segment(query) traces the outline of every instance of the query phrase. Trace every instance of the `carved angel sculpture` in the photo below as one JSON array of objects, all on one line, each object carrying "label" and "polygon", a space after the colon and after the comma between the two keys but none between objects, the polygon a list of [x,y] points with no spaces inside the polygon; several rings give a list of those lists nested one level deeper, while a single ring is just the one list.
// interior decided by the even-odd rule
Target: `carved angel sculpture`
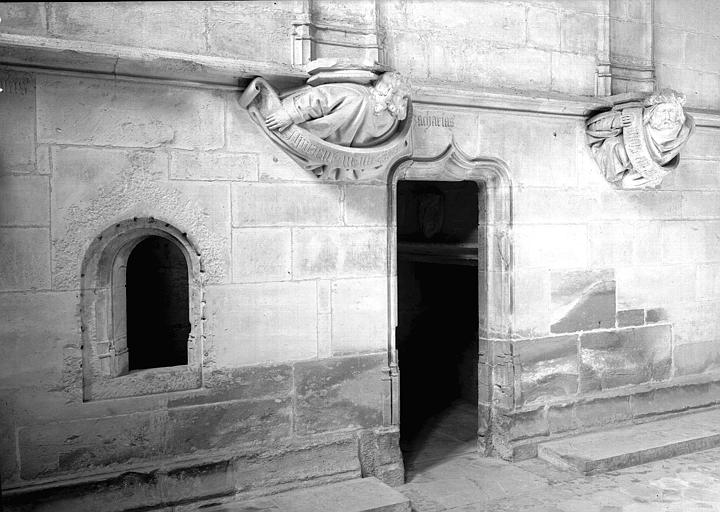
[{"label": "carved angel sculpture", "polygon": [[400,121],[406,119],[409,88],[400,75],[394,72],[386,72],[376,81],[374,86],[351,83],[328,83],[304,89],[284,99],[281,108],[266,117],[266,126],[272,130],[284,130],[293,123],[328,142],[349,147],[371,147],[383,143],[396,132]]},{"label": "carved angel sculpture", "polygon": [[633,102],[616,105],[612,110],[595,115],[588,120],[586,130],[588,141],[595,159],[608,181],[622,188],[650,188],[658,186],[666,174],[678,165],[680,151],[694,131],[694,119],[683,111],[684,96],[671,90],[667,89],[650,95],[642,102]]}]

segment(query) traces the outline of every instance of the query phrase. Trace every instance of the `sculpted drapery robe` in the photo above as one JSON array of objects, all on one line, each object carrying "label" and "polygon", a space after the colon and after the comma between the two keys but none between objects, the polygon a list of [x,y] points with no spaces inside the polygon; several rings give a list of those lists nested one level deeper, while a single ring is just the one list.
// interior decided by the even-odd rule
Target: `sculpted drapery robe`
[{"label": "sculpted drapery robe", "polygon": [[305,89],[283,100],[283,107],[295,124],[328,142],[350,147],[368,147],[377,145],[385,141],[396,132],[399,122],[387,109],[375,113],[375,101],[372,87],[349,83],[334,83],[321,85]]},{"label": "sculpted drapery robe", "polygon": [[[599,114],[591,118],[587,124],[588,141],[600,167],[605,173],[607,180],[613,182],[619,181],[625,177],[626,172],[632,172],[632,166],[626,151],[622,134],[623,129],[619,120],[622,113],[619,109]],[[675,138],[669,141],[658,143],[651,136],[646,123],[643,131],[650,155],[654,162],[668,170],[674,169],[679,164],[679,153],[682,148],[694,130],[694,119],[686,114],[686,119]],[[652,109],[643,116],[646,120],[652,113]]]}]

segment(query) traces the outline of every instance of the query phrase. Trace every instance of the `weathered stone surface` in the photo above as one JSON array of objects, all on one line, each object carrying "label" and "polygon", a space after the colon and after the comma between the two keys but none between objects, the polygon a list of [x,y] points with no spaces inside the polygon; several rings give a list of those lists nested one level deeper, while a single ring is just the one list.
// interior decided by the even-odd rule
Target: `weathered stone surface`
[{"label": "weathered stone surface", "polygon": [[232,184],[233,227],[264,226],[342,225],[342,216],[340,202],[341,189],[337,186],[324,184],[304,185],[267,184]]},{"label": "weathered stone surface", "polygon": [[542,47],[556,50],[560,50],[560,18],[557,10],[533,6],[529,6],[527,12],[527,34],[528,42],[534,46]]},{"label": "weathered stone surface", "polygon": [[538,457],[566,468],[573,468],[584,474],[594,474],[614,469],[622,468],[718,446],[720,442],[720,435],[717,431],[718,411],[712,410],[707,412],[684,415],[653,422],[625,427],[613,430],[581,435],[576,437],[543,443],[538,446]]},{"label": "weathered stone surface", "polygon": [[664,308],[654,308],[646,310],[646,323],[654,323],[667,321],[668,318],[667,313]]},{"label": "weathered stone surface", "polygon": [[596,68],[596,57],[593,55],[557,52],[552,52],[551,70],[552,90],[572,94],[593,95],[595,87],[595,81],[592,70]]},{"label": "weathered stone surface", "polygon": [[233,282],[281,281],[290,279],[292,273],[291,232],[290,228],[248,228],[246,229],[233,229],[232,240],[232,246]]},{"label": "weathered stone surface", "polygon": [[546,335],[550,333],[550,315],[551,309],[550,305],[551,295],[550,272],[546,269],[518,269],[514,275],[515,293],[514,297],[515,307],[513,320],[515,332],[530,337]]},{"label": "weathered stone surface", "polygon": [[297,396],[296,406],[295,431],[299,434],[306,434],[352,428],[367,428],[380,426],[382,422],[382,394],[384,385],[382,367],[387,364],[387,354],[340,358],[299,363],[295,364],[295,384]]},{"label": "weathered stone surface", "polygon": [[197,152],[180,152],[176,151],[171,153],[170,164],[170,179],[200,180],[209,181],[221,180],[242,181],[258,181],[258,155],[250,153],[219,153]]},{"label": "weathered stone surface", "polygon": [[[399,443],[400,433],[395,427],[362,431],[359,435],[359,456],[363,477],[374,476],[389,485],[395,484],[399,485],[404,484],[403,458]],[[396,468],[400,470],[397,475]]]},{"label": "weathered stone surface", "polygon": [[50,201],[49,178],[42,176],[1,176],[0,181],[0,225],[7,226],[49,225],[49,205]]},{"label": "weathered stone surface", "polygon": [[312,228],[294,229],[293,234],[293,278],[297,279],[374,276],[384,275],[386,270],[387,234],[385,228],[362,228],[349,227],[345,228]]},{"label": "weathered stone surface", "polygon": [[292,22],[297,18],[291,3],[269,4],[257,1],[244,3],[241,10],[238,5],[228,2],[216,2],[207,9],[207,31],[209,51],[213,54],[229,57],[264,62],[289,63],[291,55],[290,48],[290,38],[292,31]]},{"label": "weathered stone surface", "polygon": [[639,221],[631,223],[623,222],[607,222],[588,224],[589,265],[594,268],[610,268],[629,264],[642,266],[650,264],[662,264],[662,222],[644,221]]},{"label": "weathered stone surface", "polygon": [[563,16],[561,23],[561,50],[569,52],[582,53],[592,55],[596,52],[597,39],[593,37],[588,37],[588,34],[593,34],[598,32],[601,21],[599,17],[593,15],[578,13],[570,13]]},{"label": "weathered stone surface", "polygon": [[514,191],[514,208],[513,213],[514,221],[520,224],[549,223],[577,223],[589,221],[597,216],[597,211],[599,207],[597,194],[592,191],[571,189],[564,193],[562,202],[557,200],[557,188],[547,188],[521,187]]},{"label": "weathered stone surface", "polygon": [[344,220],[346,225],[358,226],[365,225],[379,225],[386,226],[388,221],[387,214],[387,188],[384,186],[360,186],[346,185],[344,191]]},{"label": "weathered stone surface", "polygon": [[[80,327],[77,312],[79,301],[78,292],[51,293],[47,292],[0,294],[0,345],[5,356],[0,359],[0,388],[6,388],[24,386],[48,389],[56,387],[62,380],[64,359],[63,348],[69,346],[80,347]],[[72,381],[64,384],[72,385]]]},{"label": "weathered stone surface", "polygon": [[219,93],[201,89],[189,89],[142,83],[44,75],[39,75],[37,84],[38,142],[148,148],[163,146],[185,149],[217,149],[223,146],[224,114],[224,102]]},{"label": "weathered stone surface", "polygon": [[548,423],[550,433],[555,433],[576,430],[579,426],[579,422],[575,415],[575,403],[568,403],[570,404],[551,405],[548,409],[547,413]]},{"label": "weathered stone surface", "polygon": [[670,375],[672,330],[669,325],[650,326],[593,333],[585,333],[580,336],[581,352],[581,389],[582,393],[632,384],[638,384],[652,380],[658,381],[667,379]]},{"label": "weathered stone surface", "polygon": [[585,267],[588,259],[587,248],[587,225],[516,225],[514,229],[516,264],[518,268],[547,268],[556,269]]},{"label": "weathered stone surface", "polygon": [[608,425],[628,420],[631,418],[631,414],[628,396],[621,396],[617,397],[607,397],[582,400],[574,404],[575,413],[575,417],[580,426],[586,429],[602,425]]},{"label": "weathered stone surface", "polygon": [[0,135],[0,174],[32,172],[35,168],[35,133],[36,115],[35,111],[36,91],[36,84],[35,75],[0,68],[0,87],[3,91],[0,95],[0,118],[14,121],[6,124]]},{"label": "weathered stone surface", "polygon": [[578,378],[577,336],[569,335],[519,341],[514,344],[514,352],[516,360],[516,390],[519,386],[519,395],[516,393],[516,404],[521,405],[556,397],[573,395],[577,392]]},{"label": "weathered stone surface", "polygon": [[248,457],[239,457],[232,463],[234,487],[239,492],[300,481],[311,481],[315,479],[326,477],[345,479],[362,476],[358,455],[358,443],[354,433],[350,436],[323,442],[307,442],[276,451],[265,450],[261,454]]},{"label": "weathered stone surface", "polygon": [[222,505],[202,507],[209,512],[221,512],[230,510],[245,511],[256,511],[315,512],[319,510],[330,512],[411,512],[410,500],[402,494],[392,489],[388,485],[373,477],[350,480],[318,486],[308,489],[299,489],[278,494],[268,497],[233,503],[229,505]]},{"label": "weathered stone surface", "polygon": [[644,324],[645,320],[645,310],[641,309],[634,309],[630,310],[626,310],[618,311],[617,316],[617,326],[623,328],[621,327],[639,326]]},{"label": "weathered stone surface", "polygon": [[615,327],[615,282],[612,270],[600,270],[598,271],[585,271],[551,272],[551,294],[552,320],[551,331],[556,333],[581,331]]},{"label": "weathered stone surface", "polygon": [[36,478],[57,471],[68,471],[86,469],[121,462],[127,462],[157,457],[162,454],[163,440],[166,418],[165,413],[156,412],[63,422],[50,425],[40,425],[21,428],[19,432],[19,447],[22,477],[27,479]]},{"label": "weathered stone surface", "polygon": [[227,448],[247,443],[257,442],[270,443],[278,439],[289,437],[291,433],[291,404],[289,399],[276,398],[256,401],[236,401],[220,404],[186,408],[173,408],[168,410],[168,432],[165,447],[167,454],[187,454],[200,450]]},{"label": "weathered stone surface", "polygon": [[[622,190],[605,190],[600,195],[600,217],[605,220],[619,220],[627,222],[628,219],[643,220],[677,219],[681,217],[682,196],[679,192],[673,191],[646,190],[642,191]],[[688,146],[695,136],[694,134],[689,140]]]},{"label": "weathered stone surface", "polygon": [[48,228],[0,228],[0,291],[21,291],[37,289],[48,289],[50,285],[50,237]]},{"label": "weathered stone surface", "polygon": [[85,250],[92,239],[114,223],[136,217],[152,217],[169,223],[185,233],[201,254],[206,278],[211,283],[230,281],[230,215],[229,184],[173,181],[167,180],[167,155],[163,152],[85,148],[63,148],[53,152],[54,172],[51,183],[52,189],[53,286],[60,289],[79,287],[80,266]]},{"label": "weathered stone surface", "polygon": [[518,412],[514,413],[508,418],[510,423],[509,435],[511,440],[517,440],[547,435],[549,431],[547,414],[545,408],[542,406],[534,410]]},{"label": "weathered stone surface", "polygon": [[673,365],[677,376],[703,373],[720,369],[720,343],[717,341],[705,341],[707,342],[690,343],[686,343],[676,346],[673,351]]},{"label": "weathered stone surface", "polygon": [[280,398],[288,396],[292,389],[292,368],[288,365],[275,365],[271,366],[259,366],[236,368],[217,368],[205,373],[203,383],[206,391],[168,400],[168,407],[179,407],[216,402],[220,402],[243,399]]},{"label": "weathered stone surface", "polygon": [[181,2],[173,5],[159,3],[139,4],[130,8],[125,4],[61,3],[49,3],[48,22],[49,30],[54,36],[122,45],[157,48],[182,51],[196,54],[205,51],[205,33],[203,6],[189,2]]},{"label": "weathered stone surface", "polygon": [[5,2],[0,5],[0,18],[2,21],[0,27],[0,33],[22,34],[45,35],[47,24],[46,19],[45,4],[40,2]]},{"label": "weathered stone surface", "polygon": [[720,385],[716,382],[674,384],[641,393],[637,393],[631,396],[630,401],[631,410],[634,417],[640,417],[690,409],[720,402]]},{"label": "weathered stone surface", "polygon": [[332,353],[337,354],[381,350],[387,346],[387,278],[370,278],[368,279],[351,279],[334,281],[332,288]]},{"label": "weathered stone surface", "polygon": [[684,264],[686,265],[650,265],[642,267],[620,267],[615,270],[616,279],[617,309],[655,308],[659,306],[695,301],[695,265]]},{"label": "weathered stone surface", "polygon": [[215,354],[215,361],[218,367],[231,367],[249,364],[290,361],[315,357],[317,352],[317,316],[316,287],[314,281],[298,282],[266,283],[218,286],[207,286],[206,301],[207,332]]}]

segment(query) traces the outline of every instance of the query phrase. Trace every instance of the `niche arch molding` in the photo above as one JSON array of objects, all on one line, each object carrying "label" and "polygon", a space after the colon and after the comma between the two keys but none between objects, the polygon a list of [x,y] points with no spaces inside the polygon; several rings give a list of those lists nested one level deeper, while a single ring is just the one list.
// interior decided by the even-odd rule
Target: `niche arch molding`
[{"label": "niche arch molding", "polygon": [[478,344],[479,356],[478,361],[478,447],[488,455],[496,451],[504,451],[501,420],[502,411],[513,407],[502,390],[512,385],[512,376],[505,357],[506,347],[512,340],[513,282],[513,260],[512,225],[513,219],[512,182],[508,166],[500,159],[489,157],[471,157],[461,150],[453,140],[441,154],[430,157],[410,157],[395,164],[389,171],[387,182],[389,200],[387,214],[388,236],[388,359],[387,378],[390,382],[385,413],[386,423],[399,426],[400,378],[395,330],[398,324],[397,265],[397,183],[401,180],[432,181],[472,181],[478,184],[478,237],[480,241],[478,252],[479,335]]},{"label": "niche arch molding", "polygon": [[[82,265],[80,289],[83,375],[83,401],[100,400],[195,389],[202,386],[202,354],[203,324],[202,320],[203,282],[203,268],[200,253],[185,233],[168,223],[151,217],[126,219],[107,228],[94,238],[86,252]],[[179,249],[187,263],[188,281],[188,309],[190,328],[187,343],[187,365],[181,365],[128,371],[127,324],[125,285],[128,258],[137,244],[150,237],[159,237],[169,241]]]}]

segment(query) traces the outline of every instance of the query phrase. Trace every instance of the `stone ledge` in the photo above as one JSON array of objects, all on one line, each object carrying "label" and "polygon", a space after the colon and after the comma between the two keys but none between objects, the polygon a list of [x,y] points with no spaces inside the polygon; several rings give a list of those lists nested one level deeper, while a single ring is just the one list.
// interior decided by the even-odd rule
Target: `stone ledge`
[{"label": "stone ledge", "polygon": [[77,41],[35,36],[0,34],[0,64],[47,70],[154,79],[188,82],[217,86],[244,87],[255,76],[264,76],[275,86],[282,89],[302,85],[307,77],[305,73],[291,67],[227,58],[82,41]]}]

